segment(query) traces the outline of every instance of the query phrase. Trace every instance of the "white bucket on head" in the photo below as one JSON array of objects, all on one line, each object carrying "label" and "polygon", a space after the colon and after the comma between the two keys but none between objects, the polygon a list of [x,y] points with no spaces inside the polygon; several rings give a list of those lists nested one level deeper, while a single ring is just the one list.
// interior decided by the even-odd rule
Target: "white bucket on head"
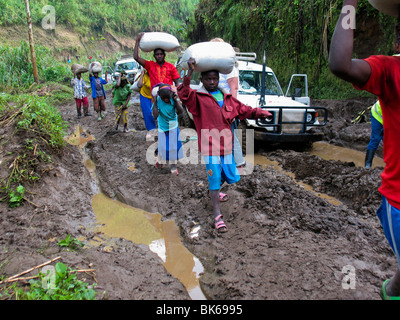
[{"label": "white bucket on head", "polygon": [[155,50],[159,48],[169,52],[173,51],[179,48],[180,46],[179,42],[176,37],[170,34],[162,32],[146,32],[141,39],[139,45],[140,49],[146,52],[150,52]]},{"label": "white bucket on head", "polygon": [[225,74],[232,72],[236,61],[236,56],[235,52],[233,48],[229,43],[221,42],[201,42],[190,46],[191,47],[187,48],[182,57],[180,65],[181,65],[183,69],[188,69],[188,65],[187,62],[190,58],[194,58],[196,62],[194,72],[203,72],[213,70],[218,70],[220,73]]},{"label": "white bucket on head", "polygon": [[387,15],[393,16],[397,18],[399,15],[400,4],[400,0],[369,0],[370,4],[374,7],[379,11]]}]

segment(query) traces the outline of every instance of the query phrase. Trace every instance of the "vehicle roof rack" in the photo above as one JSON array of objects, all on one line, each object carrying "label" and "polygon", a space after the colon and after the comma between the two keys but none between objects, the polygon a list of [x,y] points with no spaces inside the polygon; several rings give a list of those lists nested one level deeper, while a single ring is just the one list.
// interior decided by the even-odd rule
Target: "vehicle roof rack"
[{"label": "vehicle roof rack", "polygon": [[244,61],[256,61],[256,57],[257,57],[256,53],[252,52],[237,52],[236,55],[237,60]]}]

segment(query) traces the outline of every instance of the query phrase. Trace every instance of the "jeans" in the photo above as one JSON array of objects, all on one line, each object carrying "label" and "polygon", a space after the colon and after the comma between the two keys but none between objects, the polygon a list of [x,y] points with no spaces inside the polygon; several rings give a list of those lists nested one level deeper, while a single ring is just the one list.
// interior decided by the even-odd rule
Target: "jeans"
[{"label": "jeans", "polygon": [[156,128],[156,126],[154,118],[152,114],[152,100],[143,96],[140,93],[140,103],[143,116],[145,124],[145,126],[148,131],[152,130]]},{"label": "jeans", "polygon": [[377,120],[372,116],[371,117],[371,134],[370,141],[367,147],[367,150],[372,150],[376,151],[379,146],[380,143],[383,138],[383,133],[384,135],[383,129],[383,125]]}]

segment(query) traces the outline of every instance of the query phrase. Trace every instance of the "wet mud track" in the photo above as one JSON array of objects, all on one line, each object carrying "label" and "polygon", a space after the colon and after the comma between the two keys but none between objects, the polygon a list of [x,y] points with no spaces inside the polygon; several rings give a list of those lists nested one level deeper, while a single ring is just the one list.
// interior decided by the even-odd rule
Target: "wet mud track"
[{"label": "wet mud track", "polygon": [[[367,170],[351,163],[324,160],[305,151],[259,148],[258,152],[269,159],[277,161],[283,169],[294,173],[295,179],[311,185],[315,191],[333,196],[342,203],[335,205],[299,185],[293,178],[271,166],[255,165],[253,173],[243,176],[237,184],[223,187],[223,191],[231,197],[220,206],[229,231],[221,236],[213,228],[212,209],[208,194],[208,186],[204,164],[191,164],[179,165],[179,176],[172,176],[167,168],[158,169],[147,161],[146,153],[155,142],[147,141],[139,105],[135,103],[130,110],[129,133],[115,132],[112,107],[108,98],[107,117],[99,123],[93,116],[77,120],[73,103],[60,107],[63,117],[70,122],[70,132],[79,124],[96,139],[87,143],[85,151],[95,165],[100,189],[107,196],[137,208],[162,215],[164,220],[173,220],[180,228],[183,243],[204,265],[204,273],[200,279],[202,290],[209,299],[245,300],[286,299],[306,300],[317,299],[379,299],[380,285],[396,270],[396,262],[384,236],[375,214],[380,202],[378,190],[382,168]],[[84,238],[89,246],[80,252],[63,253],[64,259],[77,265],[90,263],[96,269],[97,280],[110,299],[190,299],[181,283],[167,272],[158,257],[145,246],[118,239],[113,242],[112,249],[105,251],[103,246],[91,246],[88,241],[98,235],[91,227],[96,221],[90,201],[95,192],[90,185],[91,178],[82,162],[82,153],[70,145],[59,159],[58,176],[51,176],[42,190],[48,195],[36,200],[38,205],[33,219],[29,213],[24,218],[2,221],[2,230],[10,232],[13,222],[19,224],[20,235],[17,231],[11,236],[2,236],[2,244],[8,243],[10,248],[19,243],[21,256],[26,256],[35,249],[22,242],[34,227],[40,239],[36,245],[48,256],[59,251],[49,239],[65,236],[65,231]],[[361,148],[369,136],[367,123],[353,126],[334,116],[329,126],[323,130],[329,140],[344,146],[355,136]],[[326,103],[338,118],[343,105],[331,101]],[[9,251],[1,255],[15,264],[17,260]],[[198,237],[190,237],[193,225],[200,226]],[[365,101],[354,103],[354,109],[365,107]],[[4,217],[11,217],[11,210],[3,208]],[[13,270],[10,264],[6,272],[11,274]],[[334,125],[340,121],[340,130]]]}]

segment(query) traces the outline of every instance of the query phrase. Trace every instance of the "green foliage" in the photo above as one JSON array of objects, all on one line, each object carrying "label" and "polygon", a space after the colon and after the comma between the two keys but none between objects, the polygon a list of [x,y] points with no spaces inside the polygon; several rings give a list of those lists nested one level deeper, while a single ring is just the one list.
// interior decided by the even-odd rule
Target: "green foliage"
[{"label": "green foliage", "polygon": [[[149,0],[145,1],[141,0],[88,0],[84,1],[74,0],[65,1],[49,0],[30,1],[31,14],[33,23],[40,25],[42,20],[48,13],[43,13],[42,8],[46,5],[51,5],[55,7],[56,24],[64,24],[69,26],[84,36],[91,30],[96,30],[100,32],[111,31],[127,35],[135,35],[141,31],[164,31],[179,35],[182,31],[186,22],[191,16],[199,0],[185,0],[167,1]],[[11,25],[26,22],[26,9],[23,1],[17,0],[0,0],[0,24]]]},{"label": "green foliage", "polygon": [[16,207],[20,205],[23,198],[25,192],[25,188],[21,185],[19,185],[14,192],[12,189],[10,193],[10,197],[9,201],[10,207]]},{"label": "green foliage", "polygon": [[[0,95],[0,126],[5,128],[13,126],[18,133],[34,136],[31,138],[26,138],[24,146],[20,149],[15,149],[12,154],[8,155],[7,159],[4,163],[7,167],[9,171],[9,175],[0,182],[0,201],[8,200],[11,207],[19,206],[24,198],[25,189],[26,185],[32,185],[40,179],[41,174],[40,165],[53,161],[48,150],[60,150],[65,144],[64,136],[66,135],[67,124],[63,121],[61,116],[57,109],[51,104],[51,100],[33,95],[27,94],[15,96],[4,93]],[[6,140],[4,144],[10,141]]]},{"label": "green foliage", "polygon": [[[266,49],[267,65],[274,69],[282,85],[287,84],[292,73],[307,73],[309,77],[311,97],[316,98],[344,98],[354,94],[354,90],[341,82],[337,82],[328,69],[328,56],[330,42],[343,2],[335,0],[268,0],[268,10],[266,10],[266,0],[201,0],[195,12],[195,23],[191,24],[190,34],[193,42],[205,41],[215,37],[219,37],[244,51],[256,52],[260,63]],[[364,55],[377,54],[391,54],[394,35],[394,27],[396,19],[381,14],[370,5],[367,0],[360,0],[357,13],[357,28],[355,32],[355,42],[356,54]],[[373,44],[368,46],[368,52],[359,49],[368,39],[364,34],[375,35]],[[265,28],[267,31],[266,44],[264,49]],[[368,27],[372,28],[369,33],[364,30]],[[267,11],[267,25],[265,16]]]},{"label": "green foliage", "polygon": [[[33,71],[30,54],[30,49],[28,44],[26,41],[22,41],[20,45],[21,46],[13,47],[6,45],[0,43],[0,90],[5,91],[10,91],[10,89],[25,90],[29,88],[34,83],[33,75]],[[69,66],[56,60],[52,51],[48,48],[39,45],[35,47],[39,79],[43,81],[52,81],[63,82],[66,78],[71,77],[71,72]]]},{"label": "green foliage", "polygon": [[76,250],[79,248],[84,246],[84,244],[80,241],[75,238],[70,238],[72,237],[68,234],[66,238],[59,241],[58,246],[68,248],[72,250]]},{"label": "green foliage", "polygon": [[47,274],[39,273],[39,279],[33,279],[29,281],[30,285],[29,291],[25,292],[21,289],[16,289],[16,295],[18,300],[95,300],[97,292],[90,286],[83,281],[78,279],[77,274],[70,268],[60,262],[55,265],[55,280],[49,270]]}]

